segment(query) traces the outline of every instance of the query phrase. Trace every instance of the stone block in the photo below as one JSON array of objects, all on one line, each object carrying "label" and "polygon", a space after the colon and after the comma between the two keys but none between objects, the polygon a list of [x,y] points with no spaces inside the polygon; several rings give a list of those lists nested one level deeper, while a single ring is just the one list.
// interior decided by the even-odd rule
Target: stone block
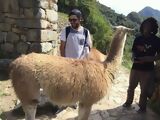
[{"label": "stone block", "polygon": [[40,36],[41,30],[39,29],[32,29],[34,30],[29,30],[27,33],[26,37],[27,41],[35,42],[38,41],[42,41],[40,40]]},{"label": "stone block", "polygon": [[52,50],[53,48],[52,47],[52,43],[47,42],[39,44],[41,45],[41,51],[42,53],[46,53]]},{"label": "stone block", "polygon": [[47,52],[47,54],[54,55],[59,55],[58,52],[59,49],[57,48],[53,48],[51,51]]},{"label": "stone block", "polygon": [[37,7],[45,9],[54,9],[55,3],[53,0],[37,0],[36,8]]},{"label": "stone block", "polygon": [[36,14],[35,12],[35,17],[39,19],[45,19],[46,18],[46,14],[44,9],[39,8],[39,10],[38,8]]},{"label": "stone block", "polygon": [[58,46],[58,41],[54,40],[53,42],[52,40],[52,46],[53,48],[57,48],[59,45]]},{"label": "stone block", "polygon": [[11,25],[7,23],[0,23],[0,31],[10,31],[11,29]]},{"label": "stone block", "polygon": [[14,25],[15,23],[16,25],[16,19],[6,17],[4,20],[5,23]]},{"label": "stone block", "polygon": [[12,32],[16,33],[21,34],[22,32],[20,29],[16,28],[12,28]]},{"label": "stone block", "polygon": [[17,14],[8,13],[4,13],[4,16],[10,18],[16,18],[14,19],[24,18],[23,14],[22,16],[21,16]]},{"label": "stone block", "polygon": [[20,7],[23,8],[33,8],[36,3],[37,0],[19,0]]},{"label": "stone block", "polygon": [[40,43],[33,43],[29,45],[29,52],[28,50],[29,53],[32,52],[40,53],[41,51],[41,47]]},{"label": "stone block", "polygon": [[31,29],[35,28],[36,30],[36,28],[43,29],[48,28],[49,25],[50,27],[50,23],[49,22],[45,20],[33,19],[19,19],[21,20],[17,20],[17,25],[18,27],[27,28],[33,28]]},{"label": "stone block", "polygon": [[8,32],[6,39],[7,42],[11,43],[15,43],[19,41],[19,35],[15,33],[11,32]]},{"label": "stone block", "polygon": [[0,22],[2,22],[0,23],[5,22],[5,18],[4,15],[0,14]]},{"label": "stone block", "polygon": [[40,52],[44,53],[48,53],[54,49],[52,45],[52,43],[48,42],[44,42],[46,43],[32,43],[30,46],[29,52],[35,52],[40,53],[38,52],[42,53]]},{"label": "stone block", "polygon": [[10,0],[10,9],[11,7],[10,12],[15,14],[19,14],[19,5],[18,0]]},{"label": "stone block", "polygon": [[51,0],[55,3],[57,3],[59,1],[57,0]]},{"label": "stone block", "polygon": [[21,41],[26,42],[27,40],[25,35],[21,35],[20,38]]},{"label": "stone block", "polygon": [[7,32],[0,32],[0,43],[2,43],[6,42]]},{"label": "stone block", "polygon": [[19,14],[19,11],[18,0],[1,0],[0,3],[1,5],[0,10],[1,12],[5,12],[10,13]]},{"label": "stone block", "polygon": [[[3,75],[5,74],[3,72],[9,72],[10,69],[9,68],[11,62],[13,61],[12,59],[0,59],[0,70]],[[4,71],[2,72],[2,71]],[[7,76],[8,76],[9,74]],[[1,75],[2,76],[2,75]]]},{"label": "stone block", "polygon": [[27,18],[32,18],[45,19],[46,14],[45,16],[45,10],[44,10],[40,8],[33,8],[35,9],[29,8],[31,9],[24,9],[24,16]]},{"label": "stone block", "polygon": [[41,30],[41,41],[45,42],[48,41],[54,41],[58,39],[58,35],[56,31],[46,30]]},{"label": "stone block", "polygon": [[53,23],[57,23],[58,19],[58,13],[54,10],[48,10],[47,8],[46,12],[47,20]]},{"label": "stone block", "polygon": [[34,12],[32,8],[28,9],[24,9],[24,16],[27,18],[33,18],[34,16]]},{"label": "stone block", "polygon": [[26,54],[28,52],[29,44],[26,42],[21,42],[17,44],[16,49],[17,53],[24,54]]},{"label": "stone block", "polygon": [[7,52],[13,52],[14,50],[14,45],[10,43],[5,43],[1,45],[1,47],[2,51]]},{"label": "stone block", "polygon": [[57,23],[52,24],[54,23],[50,24],[50,26],[51,30],[56,31],[58,30],[58,26]]},{"label": "stone block", "polygon": [[9,12],[9,10],[10,0],[0,0],[0,6],[1,4],[0,11],[3,12]]},{"label": "stone block", "polygon": [[27,34],[27,41],[38,41],[43,42],[57,40],[58,39],[58,35],[56,31],[46,30],[29,30]]}]

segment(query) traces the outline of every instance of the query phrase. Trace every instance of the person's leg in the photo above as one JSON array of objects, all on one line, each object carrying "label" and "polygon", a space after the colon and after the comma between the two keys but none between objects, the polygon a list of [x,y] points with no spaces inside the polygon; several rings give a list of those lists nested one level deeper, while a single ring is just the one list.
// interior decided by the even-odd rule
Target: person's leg
[{"label": "person's leg", "polygon": [[138,72],[140,71],[135,70],[131,70],[130,75],[129,81],[129,85],[127,93],[127,99],[124,105],[122,106],[124,107],[128,107],[132,104],[134,96],[134,91],[138,84],[138,80],[139,82],[138,77]]},{"label": "person's leg", "polygon": [[155,72],[154,69],[150,76],[151,77],[149,81],[148,88],[148,93],[147,98],[151,99],[156,87],[156,81]]},{"label": "person's leg", "polygon": [[150,85],[150,80],[152,80],[153,75],[153,71],[145,71],[147,72],[142,72],[140,78],[141,76],[140,80],[140,84],[141,92],[140,96],[139,103],[140,110],[138,111],[146,111],[147,100],[149,85],[150,87],[149,83]]}]

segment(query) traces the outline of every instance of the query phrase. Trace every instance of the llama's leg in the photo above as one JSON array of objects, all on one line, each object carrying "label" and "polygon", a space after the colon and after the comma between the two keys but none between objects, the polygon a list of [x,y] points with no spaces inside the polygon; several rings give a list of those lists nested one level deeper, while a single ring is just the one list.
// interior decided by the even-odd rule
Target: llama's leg
[{"label": "llama's leg", "polygon": [[88,120],[89,115],[91,110],[92,105],[86,105],[82,103],[79,103],[79,107],[78,116],[78,120]]},{"label": "llama's leg", "polygon": [[35,120],[36,111],[37,105],[36,104],[34,105],[22,105],[23,109],[25,113],[25,120]]}]

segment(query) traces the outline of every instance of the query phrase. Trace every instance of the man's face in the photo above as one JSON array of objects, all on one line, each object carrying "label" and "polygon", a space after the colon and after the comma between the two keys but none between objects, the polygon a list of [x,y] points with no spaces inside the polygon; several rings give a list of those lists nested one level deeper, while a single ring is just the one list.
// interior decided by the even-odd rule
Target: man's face
[{"label": "man's face", "polygon": [[69,17],[69,21],[71,25],[74,29],[77,29],[80,25],[80,20],[76,15],[72,15],[70,16]]},{"label": "man's face", "polygon": [[151,23],[147,22],[146,22],[143,27],[143,34],[146,36],[150,35],[150,34],[152,30],[152,28]]}]

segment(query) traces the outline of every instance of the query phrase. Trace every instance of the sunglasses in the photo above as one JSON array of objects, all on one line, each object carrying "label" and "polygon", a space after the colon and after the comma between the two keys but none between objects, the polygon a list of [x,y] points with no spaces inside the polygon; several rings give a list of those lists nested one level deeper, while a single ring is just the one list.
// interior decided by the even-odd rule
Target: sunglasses
[{"label": "sunglasses", "polygon": [[69,22],[73,22],[71,21],[75,22],[79,19],[69,19]]}]

